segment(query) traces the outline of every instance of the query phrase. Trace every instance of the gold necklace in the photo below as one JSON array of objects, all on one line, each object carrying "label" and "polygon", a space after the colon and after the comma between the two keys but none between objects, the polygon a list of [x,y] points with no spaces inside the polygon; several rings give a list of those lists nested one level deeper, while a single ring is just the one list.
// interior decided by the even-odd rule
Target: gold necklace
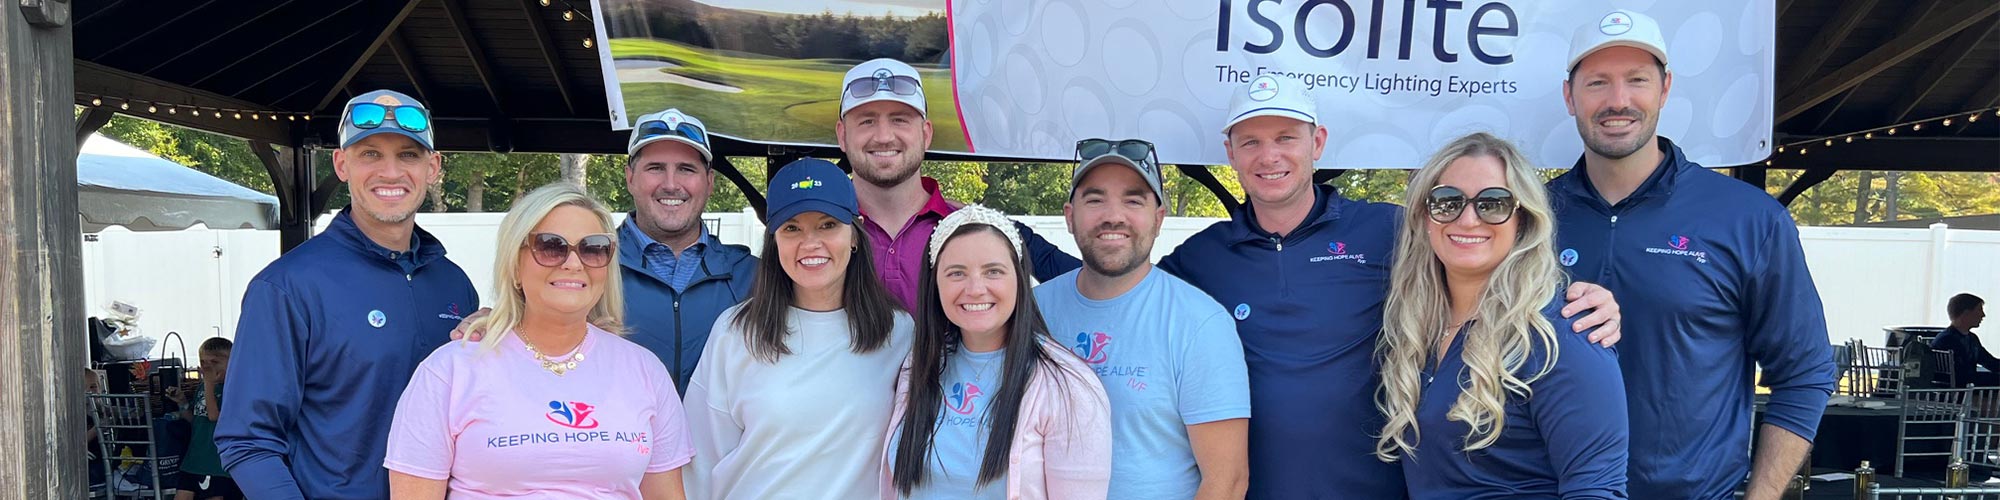
[{"label": "gold necklace", "polygon": [[581,350],[582,343],[580,340],[577,350],[573,356],[564,361],[556,361],[543,354],[530,342],[523,336],[517,335],[527,349],[541,365],[543,369],[547,370],[555,375],[562,376],[567,372],[576,369],[579,362],[585,359],[585,355]]}]

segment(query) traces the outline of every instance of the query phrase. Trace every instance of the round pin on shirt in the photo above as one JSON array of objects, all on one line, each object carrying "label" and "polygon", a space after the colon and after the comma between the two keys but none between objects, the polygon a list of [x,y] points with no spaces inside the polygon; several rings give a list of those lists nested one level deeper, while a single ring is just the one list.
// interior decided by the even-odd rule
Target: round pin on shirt
[{"label": "round pin on shirt", "polygon": [[368,313],[367,318],[369,325],[375,328],[382,328],[386,325],[387,319],[385,313],[379,310],[372,310]]},{"label": "round pin on shirt", "polygon": [[1234,318],[1240,321],[1247,319],[1251,312],[1250,306],[1246,303],[1239,303],[1234,309],[1233,314]]}]

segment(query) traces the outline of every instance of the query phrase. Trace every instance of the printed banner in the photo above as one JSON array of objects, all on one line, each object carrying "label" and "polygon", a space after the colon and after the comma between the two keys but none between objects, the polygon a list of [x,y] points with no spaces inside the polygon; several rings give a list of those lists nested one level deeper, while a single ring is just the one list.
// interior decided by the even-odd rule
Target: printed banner
[{"label": "printed banner", "polygon": [[1659,118],[1659,134],[1675,139],[1695,161],[1714,167],[1754,163],[1770,155],[1773,121],[1774,1],[1416,0],[597,0],[600,49],[615,128],[629,128],[629,118],[674,106],[701,118],[718,135],[771,144],[833,145],[841,76],[850,65],[874,57],[896,57],[923,71],[936,151],[1060,161],[1073,159],[1074,140],[1092,137],[1146,139],[1155,142],[1165,163],[1226,164],[1221,131],[1231,90],[1267,73],[1311,88],[1330,136],[1320,168],[1414,168],[1449,139],[1481,130],[1515,141],[1539,167],[1568,167],[1583,149],[1562,94],[1570,37],[1579,27],[1594,26],[1614,7],[1643,12],[1659,21],[1668,44],[1673,87]]}]

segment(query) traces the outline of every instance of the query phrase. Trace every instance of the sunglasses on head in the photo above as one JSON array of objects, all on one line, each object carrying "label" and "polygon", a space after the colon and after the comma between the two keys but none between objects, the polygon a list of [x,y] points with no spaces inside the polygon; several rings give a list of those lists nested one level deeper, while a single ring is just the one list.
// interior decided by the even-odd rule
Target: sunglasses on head
[{"label": "sunglasses on head", "polygon": [[1461,217],[1467,205],[1471,204],[1478,219],[1487,224],[1496,225],[1506,223],[1516,211],[1517,203],[1513,193],[1508,189],[1500,187],[1492,187],[1479,191],[1477,195],[1469,198],[1461,189],[1451,186],[1437,186],[1431,190],[1426,202],[1428,213],[1431,220],[1440,224],[1451,224]]},{"label": "sunglasses on head", "polygon": [[1155,147],[1148,141],[1133,139],[1115,141],[1106,139],[1093,138],[1078,141],[1077,146],[1078,165],[1086,164],[1098,158],[1109,155],[1115,155],[1126,159],[1155,175],[1159,175]]},{"label": "sunglasses on head", "polygon": [[428,111],[420,107],[411,105],[400,105],[392,107],[374,103],[356,103],[349,108],[349,124],[359,129],[373,129],[382,126],[386,120],[393,120],[399,128],[412,132],[426,132],[430,127]]},{"label": "sunglasses on head", "polygon": [[559,267],[565,263],[571,253],[575,253],[584,266],[595,268],[607,267],[615,252],[616,241],[608,234],[598,234],[586,236],[573,245],[563,236],[550,233],[538,233],[531,236],[525,245],[530,251],[536,263],[545,267]]},{"label": "sunglasses on head", "polygon": [[888,76],[874,76],[859,78],[849,82],[844,89],[849,98],[859,99],[869,97],[882,92],[889,92],[896,95],[905,96],[915,95],[921,91],[921,82],[913,77],[901,75],[892,75]]},{"label": "sunglasses on head", "polygon": [[646,140],[656,137],[671,136],[689,139],[706,147],[710,145],[708,137],[702,128],[690,122],[683,122],[676,126],[670,126],[664,120],[652,120],[638,124],[636,128],[640,131],[640,140]]}]

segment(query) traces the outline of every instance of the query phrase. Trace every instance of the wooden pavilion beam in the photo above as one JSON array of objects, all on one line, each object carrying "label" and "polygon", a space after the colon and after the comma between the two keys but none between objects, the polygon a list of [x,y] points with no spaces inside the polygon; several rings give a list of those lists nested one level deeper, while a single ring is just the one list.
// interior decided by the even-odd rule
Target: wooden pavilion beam
[{"label": "wooden pavilion beam", "polygon": [[394,10],[394,14],[379,20],[378,24],[370,25],[358,31],[362,33],[374,32],[374,36],[341,76],[333,84],[328,86],[324,96],[309,111],[317,112],[327,109],[359,71],[368,63],[385,43],[394,36],[401,25],[415,9],[420,0],[403,0],[400,8]]},{"label": "wooden pavilion beam", "polygon": [[577,101],[572,93],[570,72],[564,63],[553,39],[550,35],[539,0],[520,0],[522,11],[529,25],[532,36],[537,42],[544,61],[550,72],[556,87],[567,109],[574,115]]},{"label": "wooden pavilion beam", "polygon": [[1840,8],[1832,17],[1830,22],[1819,29],[1811,41],[1801,53],[1792,57],[1792,62],[1778,74],[1786,76],[1778,88],[1789,89],[1798,87],[1801,82],[1810,81],[1810,77],[1816,75],[1829,57],[1863,20],[1867,18],[1877,2],[1873,0],[1855,0],[1841,3]]},{"label": "wooden pavilion beam", "polygon": [[1888,108],[1882,123],[1891,124],[1904,122],[1920,103],[1936,89],[1950,71],[1961,64],[2000,24],[2000,15],[1995,15],[1979,27],[1959,33],[1931,64],[1908,85],[1895,104]]},{"label": "wooden pavilion beam", "polygon": [[1779,102],[1776,122],[1783,122],[1828,99],[1863,82],[1881,72],[1996,13],[2000,13],[2000,2],[1965,2],[1920,22],[1916,28],[1885,43],[1853,62],[1820,78],[1804,88],[1787,93]]}]

